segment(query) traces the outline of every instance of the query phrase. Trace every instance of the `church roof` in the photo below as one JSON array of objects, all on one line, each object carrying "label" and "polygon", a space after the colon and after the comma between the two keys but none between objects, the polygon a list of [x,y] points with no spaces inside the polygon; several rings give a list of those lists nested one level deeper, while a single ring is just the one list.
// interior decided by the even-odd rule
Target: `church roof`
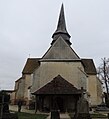
[{"label": "church roof", "polygon": [[75,60],[80,59],[78,55],[76,53],[67,43],[64,39],[64,38],[60,36],[48,50],[44,55],[41,60],[45,59],[43,60],[48,59],[48,60],[51,59],[60,59],[58,60],[67,59],[65,60],[69,59],[71,60],[71,59]]},{"label": "church roof", "polygon": [[53,80],[49,82],[45,85],[33,93],[34,95],[43,94],[81,94],[81,90],[76,88],[77,87],[75,87],[70,83],[69,82],[59,75],[58,76],[53,79]]},{"label": "church roof", "polygon": [[33,73],[34,70],[39,66],[39,62],[40,58],[28,58],[26,63],[22,72],[24,74],[29,74]]},{"label": "church roof", "polygon": [[53,35],[57,34],[58,33],[64,33],[69,35],[69,38],[70,36],[67,31],[66,26],[65,17],[64,12],[64,8],[63,4],[62,4],[59,18],[57,28]]},{"label": "church roof", "polygon": [[[52,35],[53,40],[51,44],[53,44],[57,40],[57,37],[56,36],[58,35],[58,36],[60,35],[64,37],[64,39],[68,44],[71,45],[71,42],[70,42],[70,36],[69,33],[67,32],[67,29],[66,29],[66,22],[65,23],[64,6],[63,6],[63,3],[61,7],[60,15],[59,15],[58,25],[57,25],[57,28],[53,35]],[[56,37],[56,38],[55,37]]]},{"label": "church roof", "polygon": [[96,75],[97,74],[96,69],[94,64],[93,59],[82,59],[82,62],[84,66],[85,72],[88,74]]}]

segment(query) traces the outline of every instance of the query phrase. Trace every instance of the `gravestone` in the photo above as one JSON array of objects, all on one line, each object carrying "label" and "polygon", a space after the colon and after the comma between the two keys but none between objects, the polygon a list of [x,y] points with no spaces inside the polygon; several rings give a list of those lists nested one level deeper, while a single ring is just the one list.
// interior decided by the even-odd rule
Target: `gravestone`
[{"label": "gravestone", "polygon": [[89,105],[88,101],[84,98],[84,95],[83,92],[80,98],[77,103],[77,110],[75,114],[74,119],[91,119],[89,112]]},{"label": "gravestone", "polygon": [[51,118],[49,119],[60,119],[60,112],[59,112],[57,103],[55,99],[57,98],[54,98],[53,101],[53,106],[51,112]]},{"label": "gravestone", "polygon": [[10,113],[9,109],[10,95],[9,96],[6,92],[2,91],[0,93],[0,119],[18,119],[18,118],[17,114],[13,113]]},{"label": "gravestone", "polygon": [[51,118],[49,119],[60,119],[60,114],[58,110],[52,110],[51,113]]}]

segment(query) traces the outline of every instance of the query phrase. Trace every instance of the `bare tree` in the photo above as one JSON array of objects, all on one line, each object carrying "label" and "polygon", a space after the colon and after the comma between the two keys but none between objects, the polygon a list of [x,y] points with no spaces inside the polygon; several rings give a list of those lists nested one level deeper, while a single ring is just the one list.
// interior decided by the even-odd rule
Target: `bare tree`
[{"label": "bare tree", "polygon": [[99,78],[102,82],[105,89],[105,94],[104,92],[105,96],[105,102],[107,107],[109,107],[109,59],[105,58],[102,58],[102,63],[101,64],[97,69],[97,73]]},{"label": "bare tree", "polygon": [[102,63],[101,64],[97,69],[97,73],[99,78],[103,83],[104,87],[105,85],[106,93],[109,94],[109,59],[105,58],[102,58]]}]

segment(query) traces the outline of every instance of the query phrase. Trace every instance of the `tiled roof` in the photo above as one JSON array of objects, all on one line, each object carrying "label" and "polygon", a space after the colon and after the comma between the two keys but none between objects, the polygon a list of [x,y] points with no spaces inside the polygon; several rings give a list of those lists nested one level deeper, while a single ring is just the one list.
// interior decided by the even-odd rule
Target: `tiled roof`
[{"label": "tiled roof", "polygon": [[26,63],[22,72],[24,74],[29,74],[33,73],[34,70],[39,66],[39,62],[40,58],[28,58]]},{"label": "tiled roof", "polygon": [[81,94],[81,90],[80,90],[75,87],[70,83],[64,79],[64,78],[59,75],[58,76],[53,79],[53,80],[42,87],[33,93],[34,95],[43,94]]},{"label": "tiled roof", "polygon": [[83,64],[85,69],[85,72],[88,74],[92,74],[96,75],[97,74],[96,69],[94,63],[92,59],[82,59]]}]

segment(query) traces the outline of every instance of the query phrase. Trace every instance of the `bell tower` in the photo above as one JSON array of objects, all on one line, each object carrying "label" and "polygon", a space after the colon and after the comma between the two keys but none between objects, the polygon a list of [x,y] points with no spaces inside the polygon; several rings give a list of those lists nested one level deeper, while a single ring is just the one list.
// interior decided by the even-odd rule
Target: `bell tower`
[{"label": "bell tower", "polygon": [[64,8],[63,4],[62,4],[60,13],[58,23],[57,28],[53,35],[52,36],[53,40],[51,44],[52,46],[56,40],[61,36],[67,43],[69,45],[71,45],[70,38],[71,37],[67,31],[66,26],[65,17],[64,12]]}]

